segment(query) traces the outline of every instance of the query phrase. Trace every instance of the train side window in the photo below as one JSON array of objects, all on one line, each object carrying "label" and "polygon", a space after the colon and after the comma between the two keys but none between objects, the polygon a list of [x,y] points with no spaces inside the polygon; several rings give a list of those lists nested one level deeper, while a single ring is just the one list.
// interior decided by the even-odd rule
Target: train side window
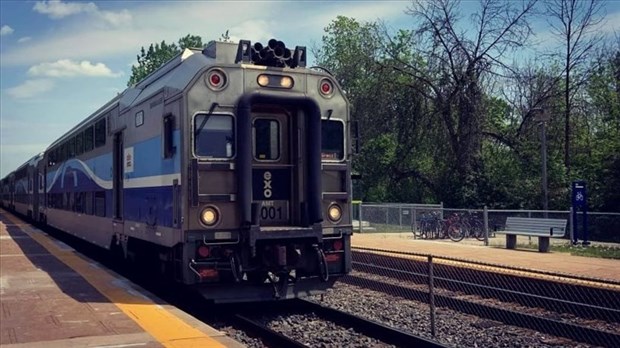
[{"label": "train side window", "polygon": [[321,120],[321,127],[322,132],[321,137],[321,157],[325,160],[340,160],[344,159],[344,122],[337,120]]},{"label": "train side window", "polygon": [[175,124],[173,115],[166,115],[163,120],[163,152],[164,158],[170,158],[174,155],[175,151],[174,143],[173,138],[174,128],[174,124]]},{"label": "train side window", "polygon": [[66,160],[67,158],[67,145],[68,144],[64,143],[60,145],[59,150],[60,148],[59,155],[59,162],[62,162]]},{"label": "train side window", "polygon": [[144,112],[142,111],[140,111],[135,114],[135,127],[137,127],[141,126],[144,122]]},{"label": "train side window", "polygon": [[84,148],[84,152],[88,152],[92,150],[94,146],[93,141],[93,126],[89,126],[91,127],[86,128],[83,134]]},{"label": "train side window", "polygon": [[278,120],[268,119],[256,119],[254,123],[254,157],[258,160],[277,160],[280,156],[280,126]]},{"label": "train side window", "polygon": [[77,134],[75,140],[76,138],[76,155],[80,155],[84,152],[83,141],[83,133],[81,132]]},{"label": "train side window", "polygon": [[194,150],[196,155],[201,157],[220,158],[232,158],[234,155],[234,140],[233,117],[229,115],[200,114],[195,116],[194,123]]},{"label": "train side window", "polygon": [[95,126],[94,143],[95,147],[100,147],[105,145],[106,141],[106,119],[104,118],[96,122]]},{"label": "train side window", "polygon": [[68,141],[68,158],[72,158],[75,157],[76,151],[76,141],[75,136]]},{"label": "train side window", "polygon": [[105,191],[99,191],[95,192],[95,215],[97,216],[104,217],[106,216],[105,207]]},{"label": "train side window", "polygon": [[57,160],[57,156],[58,148],[55,148],[51,150],[48,155],[48,166],[53,166],[55,165]]},{"label": "train side window", "polygon": [[84,195],[84,213],[89,215],[93,215],[93,193],[91,192],[85,192]]}]

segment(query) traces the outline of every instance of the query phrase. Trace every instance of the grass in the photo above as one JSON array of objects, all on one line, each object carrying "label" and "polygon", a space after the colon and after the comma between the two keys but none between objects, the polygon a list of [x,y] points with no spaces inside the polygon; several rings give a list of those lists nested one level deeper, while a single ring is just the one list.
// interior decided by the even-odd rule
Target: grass
[{"label": "grass", "polygon": [[572,255],[579,256],[592,257],[614,259],[620,259],[620,247],[614,246],[597,245],[583,246],[579,245],[575,246],[571,245],[557,245],[555,246],[551,246],[551,251],[563,252],[567,252]]}]

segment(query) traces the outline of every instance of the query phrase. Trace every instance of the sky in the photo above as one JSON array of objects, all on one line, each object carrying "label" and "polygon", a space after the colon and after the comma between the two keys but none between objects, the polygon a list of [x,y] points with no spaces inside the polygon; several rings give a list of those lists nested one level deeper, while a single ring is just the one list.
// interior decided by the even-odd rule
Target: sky
[{"label": "sky", "polygon": [[[381,19],[392,28],[412,29],[413,18],[404,13],[412,5],[411,1],[95,1],[12,1],[0,0],[0,179],[38,153],[125,88],[140,47],[164,40],[171,43],[188,34],[201,36],[204,43],[218,39],[227,31],[232,40],[246,39],[263,42],[276,38],[285,42],[288,47],[319,45],[326,26],[339,15],[352,17],[360,21],[373,21]],[[620,28],[620,1],[606,1],[605,11],[612,19],[606,30]]]}]

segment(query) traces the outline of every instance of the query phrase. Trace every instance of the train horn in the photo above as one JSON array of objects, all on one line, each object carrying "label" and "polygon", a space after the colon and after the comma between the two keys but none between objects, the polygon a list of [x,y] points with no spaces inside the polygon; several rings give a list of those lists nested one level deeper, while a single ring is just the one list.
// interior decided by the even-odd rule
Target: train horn
[{"label": "train horn", "polygon": [[256,42],[250,46],[250,42],[246,40],[242,40],[248,48],[245,54],[254,64],[259,65],[277,67],[288,67],[293,68],[298,67],[305,67],[305,47],[301,46],[297,46],[294,51],[286,47],[285,43],[283,42],[272,38],[268,42],[266,46],[265,46],[259,42]]}]

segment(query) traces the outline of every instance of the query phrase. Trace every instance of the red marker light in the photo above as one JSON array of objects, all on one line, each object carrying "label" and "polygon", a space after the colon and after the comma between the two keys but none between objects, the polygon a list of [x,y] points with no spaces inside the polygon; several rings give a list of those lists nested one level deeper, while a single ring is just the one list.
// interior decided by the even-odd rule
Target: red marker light
[{"label": "red marker light", "polygon": [[320,84],[319,89],[322,95],[326,96],[330,96],[333,92],[333,86],[330,80],[325,79],[320,82]]},{"label": "red marker light", "polygon": [[337,240],[333,242],[333,249],[337,251],[342,250],[343,246],[343,244],[342,240]]},{"label": "red marker light", "polygon": [[216,73],[212,73],[210,77],[210,81],[212,85],[212,86],[217,87],[221,82],[221,77]]},{"label": "red marker light", "polygon": [[210,251],[208,247],[204,245],[201,245],[198,249],[198,255],[202,258],[206,258],[209,256],[210,252]]},{"label": "red marker light", "polygon": [[217,69],[213,69],[206,74],[205,81],[206,85],[213,90],[218,91],[223,89],[226,85],[226,74],[221,70]]}]

